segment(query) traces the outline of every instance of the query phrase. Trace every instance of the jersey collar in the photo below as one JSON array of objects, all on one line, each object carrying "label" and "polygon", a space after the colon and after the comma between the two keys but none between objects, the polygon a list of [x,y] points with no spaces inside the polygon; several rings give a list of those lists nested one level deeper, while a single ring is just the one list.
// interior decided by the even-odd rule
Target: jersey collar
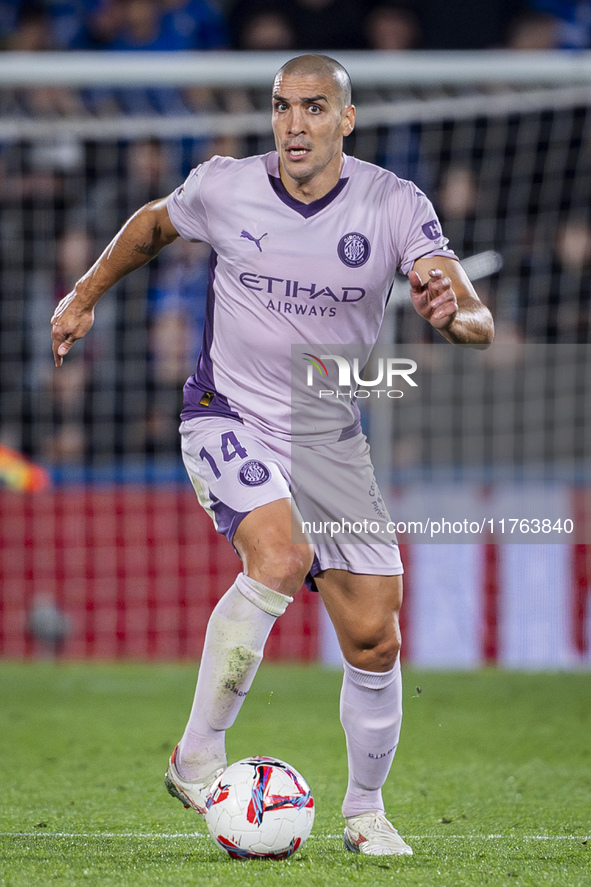
[{"label": "jersey collar", "polygon": [[348,157],[343,155],[343,165],[340,178],[336,185],[326,194],[317,200],[310,203],[305,203],[294,198],[287,190],[281,180],[279,172],[278,156],[276,152],[272,152],[268,157],[267,168],[269,181],[275,193],[282,202],[305,218],[310,218],[325,208],[339,195],[346,185],[349,179],[348,175],[344,175],[348,166]]}]

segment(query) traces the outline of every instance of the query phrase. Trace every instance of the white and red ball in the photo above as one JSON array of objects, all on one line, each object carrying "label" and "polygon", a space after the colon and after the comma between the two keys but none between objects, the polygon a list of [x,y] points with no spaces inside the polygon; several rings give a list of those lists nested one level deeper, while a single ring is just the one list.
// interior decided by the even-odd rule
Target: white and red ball
[{"label": "white and red ball", "polygon": [[264,757],[253,757],[241,760],[229,766],[214,782],[207,804],[205,819],[210,832],[216,842],[235,859],[264,858],[281,859],[289,857],[301,847],[310,834],[314,819],[314,801],[309,787],[299,772],[283,761]]}]

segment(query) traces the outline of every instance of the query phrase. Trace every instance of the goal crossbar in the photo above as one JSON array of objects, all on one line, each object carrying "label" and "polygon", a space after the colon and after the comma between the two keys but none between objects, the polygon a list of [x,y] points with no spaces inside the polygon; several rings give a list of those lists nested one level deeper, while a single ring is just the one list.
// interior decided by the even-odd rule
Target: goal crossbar
[{"label": "goal crossbar", "polygon": [[[253,87],[268,86],[270,79],[286,59],[286,53],[234,52],[146,52],[128,53],[96,52],[9,52],[0,54],[0,87],[66,86],[75,87],[100,86],[170,86]],[[568,83],[591,84],[591,52],[567,53],[556,51],[530,53],[507,50],[488,51],[336,52],[330,53],[347,67],[357,88],[374,87],[427,87],[467,85],[478,86],[486,83],[559,86]]]}]

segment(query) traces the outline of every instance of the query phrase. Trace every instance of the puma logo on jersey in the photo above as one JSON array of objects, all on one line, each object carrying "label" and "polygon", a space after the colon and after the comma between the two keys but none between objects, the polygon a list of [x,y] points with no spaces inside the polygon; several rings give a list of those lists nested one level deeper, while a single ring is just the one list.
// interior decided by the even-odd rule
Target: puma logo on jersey
[{"label": "puma logo on jersey", "polygon": [[247,239],[255,243],[259,251],[262,252],[261,242],[264,237],[268,236],[268,232],[264,234],[258,239],[245,230],[242,230],[240,237]]}]

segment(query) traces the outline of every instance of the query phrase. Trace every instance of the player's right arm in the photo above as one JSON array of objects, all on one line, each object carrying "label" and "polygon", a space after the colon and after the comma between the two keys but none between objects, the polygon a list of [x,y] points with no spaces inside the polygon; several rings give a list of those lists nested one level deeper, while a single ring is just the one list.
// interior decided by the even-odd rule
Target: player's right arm
[{"label": "player's right arm", "polygon": [[103,294],[126,275],[146,264],[164,247],[176,239],[178,232],[171,223],[166,206],[167,198],[146,204],[132,216],[114,238],[94,264],[75,285],[72,291],[59,302],[51,320],[53,354],[56,367],[61,366],[65,356],[76,340],[84,336],[91,329],[94,319],[94,307]]}]

